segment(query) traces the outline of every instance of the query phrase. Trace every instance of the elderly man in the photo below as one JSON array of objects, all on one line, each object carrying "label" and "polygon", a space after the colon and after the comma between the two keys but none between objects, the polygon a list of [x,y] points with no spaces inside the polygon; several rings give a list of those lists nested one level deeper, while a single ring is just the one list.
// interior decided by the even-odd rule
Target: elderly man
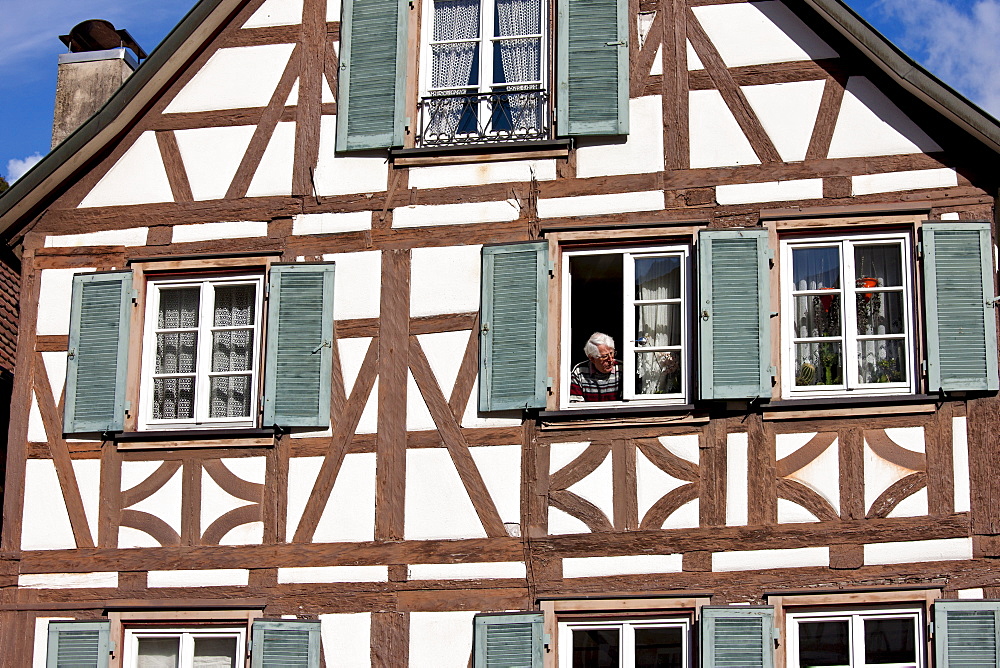
[{"label": "elderly man", "polygon": [[615,358],[615,344],[613,338],[597,331],[589,339],[583,348],[588,360],[578,364],[572,369],[570,387],[570,402],[591,401],[620,401],[622,397],[622,383],[621,362]]}]

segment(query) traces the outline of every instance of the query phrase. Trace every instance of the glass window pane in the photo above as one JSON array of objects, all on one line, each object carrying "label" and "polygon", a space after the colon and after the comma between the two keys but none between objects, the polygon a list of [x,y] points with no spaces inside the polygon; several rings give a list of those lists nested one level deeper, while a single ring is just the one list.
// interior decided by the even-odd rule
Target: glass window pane
[{"label": "glass window pane", "polygon": [[538,81],[541,77],[541,38],[526,38],[524,39],[506,39],[494,42],[494,83],[499,84],[513,84]]},{"label": "glass window pane", "polygon": [[635,668],[683,668],[683,629],[675,627],[665,628],[645,628],[635,629]]},{"label": "glass window pane", "polygon": [[842,347],[840,342],[816,342],[796,344],[795,379],[795,386],[834,385],[843,385]]},{"label": "glass window pane", "polygon": [[235,668],[237,653],[237,638],[233,637],[211,638],[204,638],[194,637],[194,654],[193,667],[198,668]]},{"label": "glass window pane", "polygon": [[195,373],[197,354],[197,332],[174,332],[172,333],[160,333],[156,335],[156,348],[155,373]]},{"label": "glass window pane", "polygon": [[157,326],[159,329],[194,328],[198,326],[199,320],[200,287],[173,288],[167,288],[159,291],[159,309]]},{"label": "glass window pane", "polygon": [[479,38],[480,14],[480,0],[434,0],[434,9],[433,41],[470,39]]},{"label": "glass window pane", "polygon": [[859,292],[856,296],[856,309],[858,325],[858,334],[869,335],[903,334],[905,330],[905,317],[903,292],[873,292],[869,293]]},{"label": "glass window pane", "polygon": [[458,42],[432,45],[432,69],[431,84],[432,88],[458,93],[470,86],[478,86],[478,62],[479,42]]},{"label": "glass window pane", "polygon": [[255,285],[228,285],[226,286],[216,286],[215,293],[214,326],[219,327],[229,327],[252,326],[255,320]]},{"label": "glass window pane", "polygon": [[800,621],[798,625],[799,662],[799,668],[807,668],[823,666],[850,666],[849,621],[843,621]]},{"label": "glass window pane", "polygon": [[573,630],[573,668],[618,668],[620,651],[620,632],[616,629],[602,629],[598,630]]},{"label": "glass window pane", "polygon": [[914,620],[910,618],[899,618],[895,619],[868,619],[864,620],[865,636],[865,664],[893,664],[908,663],[915,666],[916,658],[916,632]]},{"label": "glass window pane", "polygon": [[138,638],[138,651],[137,668],[176,668],[179,664],[179,654],[180,638]]},{"label": "glass window pane", "polygon": [[812,248],[799,248],[793,249],[793,290],[814,290],[840,287],[840,253],[839,246]]},{"label": "glass window pane", "polygon": [[682,325],[680,304],[651,304],[636,306],[636,322],[637,330],[635,334],[636,347],[657,346],[679,346],[681,342],[681,331]]},{"label": "glass window pane", "polygon": [[899,287],[903,285],[902,278],[902,267],[901,246],[897,242],[888,244],[854,245],[856,282],[857,287]]},{"label": "glass window pane", "polygon": [[889,340],[866,340],[858,342],[859,369],[860,383],[882,383],[903,382],[907,381],[907,363],[904,341],[897,339]]},{"label": "glass window pane", "polygon": [[672,394],[681,392],[681,353],[677,351],[666,352],[636,353],[636,380],[635,393],[644,395],[657,394]]},{"label": "glass window pane", "polygon": [[541,0],[496,0],[495,35],[500,36],[532,35],[541,33]]},{"label": "glass window pane", "polygon": [[665,256],[667,257],[634,258],[636,288],[635,299],[640,300],[680,299],[681,281],[680,272],[681,260],[680,256]]},{"label": "glass window pane", "polygon": [[186,377],[182,378],[154,378],[153,419],[192,419],[194,415],[195,381],[193,377]]},{"label": "glass window pane", "polygon": [[251,394],[249,390],[251,378],[247,376],[232,376],[212,377],[211,382],[211,391],[210,418],[225,418],[250,417],[250,400]]},{"label": "glass window pane", "polygon": [[829,295],[806,295],[794,297],[793,334],[796,338],[817,337],[841,337],[841,296],[839,292],[831,291]]},{"label": "glass window pane", "polygon": [[213,332],[212,372],[247,371],[253,368],[253,330],[232,330]]}]

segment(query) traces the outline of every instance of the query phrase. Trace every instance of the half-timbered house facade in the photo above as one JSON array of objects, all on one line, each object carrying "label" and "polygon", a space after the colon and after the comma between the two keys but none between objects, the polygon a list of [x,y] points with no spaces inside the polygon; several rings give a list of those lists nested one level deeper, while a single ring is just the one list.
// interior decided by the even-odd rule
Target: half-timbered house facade
[{"label": "half-timbered house facade", "polygon": [[[994,225],[1000,126],[919,67],[836,0],[202,0],[101,110],[0,198],[0,231],[22,261],[20,318],[0,549],[0,666],[373,666],[694,667],[998,665],[1000,527]],[[574,401],[570,378],[595,330],[615,338],[623,386],[613,402]]]}]

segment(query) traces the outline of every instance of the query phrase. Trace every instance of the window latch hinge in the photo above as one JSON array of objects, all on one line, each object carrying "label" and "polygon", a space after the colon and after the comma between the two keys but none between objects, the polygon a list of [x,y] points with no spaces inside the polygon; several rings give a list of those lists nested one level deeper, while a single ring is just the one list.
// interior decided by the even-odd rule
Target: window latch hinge
[{"label": "window latch hinge", "polygon": [[777,376],[776,375],[777,371],[776,366],[772,365],[770,366],[769,366],[767,371],[769,375],[773,378]]},{"label": "window latch hinge", "polygon": [[315,354],[319,352],[324,348],[332,348],[332,342],[328,340],[325,341],[319,346],[312,351],[312,354]]},{"label": "window latch hinge", "polygon": [[928,363],[926,359],[921,361],[921,369],[924,375],[926,375],[928,371]]},{"label": "window latch hinge", "polygon": [[918,241],[916,248],[917,250],[917,255],[918,259],[922,259],[924,254],[923,251],[923,245],[922,241]]},{"label": "window latch hinge", "polygon": [[71,359],[75,358],[76,353],[75,349],[70,349],[67,353],[67,359]]},{"label": "window latch hinge", "polygon": [[779,312],[775,311],[771,311],[770,313],[770,317],[773,318],[778,316],[779,314]]},{"label": "window latch hinge", "polygon": [[138,305],[138,290],[136,289],[132,289],[131,292],[131,300],[133,305],[136,306]]},{"label": "window latch hinge", "polygon": [[546,389],[551,391],[554,385],[552,377],[547,377],[546,382],[547,385]]},{"label": "window latch hinge", "polygon": [[481,327],[481,333],[484,334],[488,334],[488,333],[490,329],[489,323],[483,323]]},{"label": "window latch hinge", "polygon": [[988,307],[993,306],[991,307],[996,307],[1000,306],[1000,296],[997,296],[992,299],[986,301],[986,306]]},{"label": "window latch hinge", "polygon": [[613,42],[606,42],[605,45],[608,46],[627,46],[628,44],[627,40],[621,40],[623,41]]}]

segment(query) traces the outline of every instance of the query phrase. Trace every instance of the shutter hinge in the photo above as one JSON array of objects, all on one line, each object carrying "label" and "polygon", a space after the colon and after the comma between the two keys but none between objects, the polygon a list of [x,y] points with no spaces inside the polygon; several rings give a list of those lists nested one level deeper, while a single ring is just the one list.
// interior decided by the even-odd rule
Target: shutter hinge
[{"label": "shutter hinge", "polygon": [[134,288],[131,291],[131,300],[133,305],[137,306],[138,304],[138,290]]},{"label": "shutter hinge", "polygon": [[928,624],[928,636],[929,640],[934,638],[935,630],[935,625],[933,621],[929,621]]},{"label": "shutter hinge", "polygon": [[923,243],[922,241],[918,241],[916,246],[917,250],[917,258],[919,259],[923,259],[924,254],[923,247]]},{"label": "shutter hinge", "polygon": [[777,372],[776,366],[772,365],[768,367],[767,371],[769,375],[773,378],[777,377],[776,376],[776,372]]},{"label": "shutter hinge", "polygon": [[76,353],[75,349],[70,349],[67,353],[67,359],[71,359],[75,358]]},{"label": "shutter hinge", "polygon": [[483,323],[481,327],[481,333],[484,334],[488,334],[490,329],[489,323]]},{"label": "shutter hinge", "polygon": [[552,390],[553,386],[554,386],[553,379],[552,377],[547,377],[546,382],[547,386],[546,390]]},{"label": "shutter hinge", "polygon": [[628,46],[628,40],[621,40],[623,41],[613,42],[606,42],[605,45],[608,46]]},{"label": "shutter hinge", "polygon": [[779,312],[775,311],[771,311],[770,313],[770,317],[773,318],[778,316],[779,314]]},{"label": "shutter hinge", "polygon": [[926,359],[925,359],[921,361],[921,369],[924,375],[926,375],[928,371],[928,363]]},{"label": "shutter hinge", "polygon": [[775,256],[774,251],[772,248],[768,247],[767,249],[766,247],[766,256],[769,260],[773,260]]},{"label": "shutter hinge", "polygon": [[551,643],[551,634],[543,633],[542,636],[542,642],[546,652],[552,652]]}]

